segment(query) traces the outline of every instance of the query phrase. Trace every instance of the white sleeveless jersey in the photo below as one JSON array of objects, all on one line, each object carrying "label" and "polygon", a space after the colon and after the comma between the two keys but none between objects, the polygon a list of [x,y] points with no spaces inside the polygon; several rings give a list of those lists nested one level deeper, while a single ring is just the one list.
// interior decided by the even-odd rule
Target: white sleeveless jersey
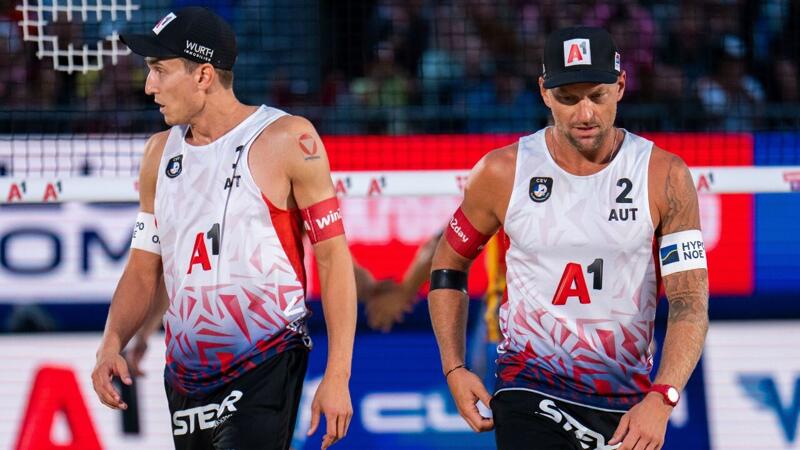
[{"label": "white sleeveless jersey", "polygon": [[233,129],[209,145],[193,146],[185,142],[188,126],[176,126],[171,129],[160,165],[155,198],[155,215],[159,233],[165,282],[170,301],[164,320],[166,332],[167,354],[166,380],[176,389],[187,394],[206,395],[279,351],[310,343],[305,332],[305,274],[302,261],[301,224],[299,212],[276,209],[263,195],[253,180],[248,164],[248,156],[252,142],[266,127],[286,114],[279,110],[263,106]]},{"label": "white sleeveless jersey", "polygon": [[628,132],[614,159],[598,173],[586,176],[571,175],[556,164],[545,144],[545,130],[519,140],[514,184],[504,226],[510,242],[506,256],[507,272],[507,298],[500,310],[500,323],[504,338],[499,347],[497,389],[526,389],[601,409],[626,410],[640,400],[650,385],[649,376],[652,365],[650,346],[657,299],[657,284],[653,250],[654,229],[649,207],[648,171],[652,142]]}]

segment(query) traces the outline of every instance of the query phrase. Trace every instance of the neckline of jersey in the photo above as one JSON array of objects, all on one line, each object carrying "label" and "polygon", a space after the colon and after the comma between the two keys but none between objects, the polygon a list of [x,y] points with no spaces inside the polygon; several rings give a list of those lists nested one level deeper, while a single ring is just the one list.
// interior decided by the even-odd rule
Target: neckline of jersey
[{"label": "neckline of jersey", "polygon": [[259,113],[265,110],[265,105],[261,105],[253,112],[235,126],[218,138],[207,144],[199,146],[191,144],[186,141],[186,137],[191,127],[187,125],[181,138],[183,145],[187,148],[202,151],[224,140],[246,124],[251,121],[259,115]]},{"label": "neckline of jersey", "polygon": [[629,141],[628,136],[629,134],[627,130],[623,128],[618,128],[623,132],[623,136],[620,142],[620,146],[613,158],[607,165],[595,173],[587,175],[578,175],[570,172],[565,169],[556,162],[548,146],[546,139],[546,133],[548,129],[553,128],[551,125],[541,130],[540,138],[548,161],[559,171],[563,174],[569,177],[579,179],[590,179],[602,175],[614,166],[627,146]]}]

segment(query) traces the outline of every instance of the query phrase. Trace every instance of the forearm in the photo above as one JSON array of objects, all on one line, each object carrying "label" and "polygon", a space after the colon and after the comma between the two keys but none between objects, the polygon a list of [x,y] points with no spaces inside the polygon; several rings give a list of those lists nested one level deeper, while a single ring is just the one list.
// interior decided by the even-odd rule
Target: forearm
[{"label": "forearm", "polygon": [[102,341],[98,353],[105,352],[119,353],[133,336],[142,326],[146,322],[153,307],[153,300],[157,285],[156,277],[138,274],[126,270],[122,276],[112,299]]},{"label": "forearm", "polygon": [[437,289],[429,293],[429,309],[433,328],[440,352],[443,373],[465,362],[466,342],[466,328],[468,312],[468,297],[460,291],[449,289]]},{"label": "forearm", "polygon": [[433,255],[440,236],[437,235],[426,242],[417,252],[411,264],[406,271],[402,280],[402,286],[410,295],[415,296],[423,284],[428,280],[430,273]]},{"label": "forearm", "polygon": [[[672,385],[680,390],[684,388],[701,355],[708,327],[708,305],[707,274],[705,270],[688,271],[672,275],[672,280],[664,282],[668,286],[669,314],[667,330],[663,345],[660,367],[654,383]],[[679,286],[691,286],[682,289]]]},{"label": "forearm", "polygon": [[[350,376],[356,321],[356,289],[353,271],[352,258],[345,244],[331,242],[323,242],[318,245],[317,259],[322,295],[322,302],[328,337],[328,354],[326,374],[339,375],[346,377]],[[323,246],[330,247],[320,253],[319,248]]]},{"label": "forearm", "polygon": [[355,262],[353,266],[355,278],[356,290],[356,297],[359,302],[366,302],[372,296],[375,286],[375,280],[371,273],[362,266]]},{"label": "forearm", "polygon": [[136,334],[136,339],[146,342],[152,334],[156,333],[160,329],[163,322],[163,317],[169,305],[169,299],[162,279],[158,284],[155,297],[149,309],[143,324]]}]

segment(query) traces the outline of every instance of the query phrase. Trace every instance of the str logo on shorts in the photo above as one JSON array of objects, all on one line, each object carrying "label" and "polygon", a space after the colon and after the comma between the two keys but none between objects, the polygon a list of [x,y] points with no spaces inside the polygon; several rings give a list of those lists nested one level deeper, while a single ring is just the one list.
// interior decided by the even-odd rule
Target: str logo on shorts
[{"label": "str logo on shorts", "polygon": [[178,155],[170,159],[167,163],[165,173],[170,178],[174,178],[178,176],[182,171],[182,155]]},{"label": "str logo on shorts", "polygon": [[225,421],[230,416],[223,416],[226,411],[232,413],[238,410],[233,404],[242,398],[243,394],[240,390],[233,390],[228,396],[223,399],[221,404],[211,403],[207,405],[176,411],[172,414],[173,434],[177,436],[194,433],[197,428],[204,430],[212,428]]},{"label": "str logo on shorts", "polygon": [[560,409],[554,401],[546,399],[539,403],[539,410],[534,412],[534,414],[549,418],[557,424],[561,425],[564,431],[573,434],[583,448],[588,449],[617,449],[621,444],[608,446],[604,436],[600,433],[587,427],[580,422],[565,411]]},{"label": "str logo on shorts", "polygon": [[546,201],[550,196],[552,191],[553,179],[549,177],[532,177],[530,181],[529,190],[529,197],[535,202],[540,203]]}]

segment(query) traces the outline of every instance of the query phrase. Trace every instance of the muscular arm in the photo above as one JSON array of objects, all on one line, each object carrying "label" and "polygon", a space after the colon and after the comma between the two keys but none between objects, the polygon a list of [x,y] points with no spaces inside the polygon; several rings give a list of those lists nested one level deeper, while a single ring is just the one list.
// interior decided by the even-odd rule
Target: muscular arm
[{"label": "muscular arm", "polygon": [[[162,272],[161,255],[137,249],[132,249],[127,263],[112,299],[102,340],[97,353],[97,364],[92,376],[95,389],[102,402],[113,408],[126,408],[110,382],[114,375],[119,376],[127,385],[131,382],[127,366],[120,355],[121,351],[136,332],[144,323],[153,304],[153,300]],[[146,144],[139,180],[140,198],[140,211],[153,213],[156,182],[160,158],[166,141],[166,133],[160,133],[153,136]]]},{"label": "muscular arm", "polygon": [[[516,150],[514,145],[489,153],[473,169],[466,184],[464,198],[461,208],[468,219],[478,231],[486,235],[494,234],[501,225],[511,193]],[[460,291],[451,289],[437,289],[429,293],[429,308],[433,327],[439,347],[443,371],[447,371],[465,362],[465,347],[468,301],[468,297]],[[450,269],[468,272],[472,261],[465,258],[456,252],[443,236],[439,241],[432,261],[431,270]]]},{"label": "muscular arm", "polygon": [[[353,268],[353,263],[344,234],[318,242],[314,245],[322,296],[322,302],[329,338],[329,350],[326,373],[349,378],[356,321],[356,289]],[[331,179],[327,155],[323,145],[312,125],[304,119],[293,117],[287,127],[287,173],[290,181],[294,199],[301,210],[336,195]],[[306,154],[302,152],[299,144],[301,136],[306,136],[305,140],[313,138],[316,143],[318,158],[306,158]]]},{"label": "muscular arm", "polygon": [[[356,289],[352,259],[343,234],[318,241],[314,246],[321,289],[323,310],[328,334],[328,355],[325,373],[312,402],[312,417],[309,433],[315,432],[321,414],[326,417],[327,426],[322,448],[326,448],[345,436],[352,416],[352,407],[349,395],[349,382],[356,324]],[[313,127],[307,120],[297,117],[284,118],[284,131],[281,137],[282,154],[294,201],[301,210],[335,196],[326,152],[320,139]],[[311,157],[302,150],[315,147],[318,151]]]},{"label": "muscular arm", "polygon": [[[663,281],[669,305],[668,327],[662,349],[660,368],[655,380],[656,384],[669,384],[683,390],[700,357],[708,327],[708,278],[706,269],[695,269],[664,276]],[[680,158],[672,157],[663,188],[663,203],[659,236],[687,230],[700,229],[699,209],[697,196],[689,170]]]},{"label": "muscular arm", "polygon": [[[434,289],[429,294],[429,308],[433,327],[439,348],[443,370],[449,387],[460,414],[475,432],[488,431],[494,427],[493,419],[482,416],[477,407],[478,399],[487,407],[492,399],[479,377],[466,369],[455,369],[465,363],[465,348],[468,301],[467,295],[457,289]],[[513,186],[513,179],[517,147],[514,145],[488,153],[473,169],[467,181],[464,198],[460,209],[477,231],[486,236],[494,234],[503,222]],[[431,270],[446,269],[468,272],[472,260],[463,256],[451,247],[444,235],[439,241],[431,266]]]},{"label": "muscular arm", "polygon": [[[128,261],[113,296],[99,352],[105,351],[119,353],[145,321],[151,308],[158,283],[162,275],[162,268],[160,255],[137,249],[131,249]],[[146,145],[139,177],[140,201],[140,211],[153,213],[157,175],[161,154],[166,141],[166,133],[159,133],[151,138]]]}]

